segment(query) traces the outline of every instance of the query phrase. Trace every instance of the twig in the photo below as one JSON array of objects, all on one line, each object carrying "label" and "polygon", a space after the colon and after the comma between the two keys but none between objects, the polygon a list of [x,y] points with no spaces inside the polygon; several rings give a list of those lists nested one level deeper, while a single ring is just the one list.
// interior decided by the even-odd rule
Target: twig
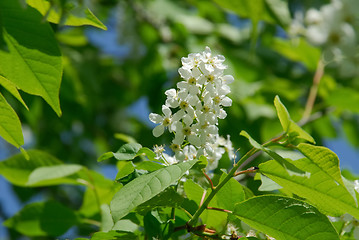
[{"label": "twig", "polygon": [[257,167],[252,167],[246,170],[243,170],[235,173],[234,176],[237,176],[243,174],[249,173],[253,173],[257,171],[258,170],[260,169]]},{"label": "twig", "polygon": [[202,195],[202,197],[200,203],[200,207],[203,205],[204,199],[206,195],[206,191],[205,189]]},{"label": "twig", "polygon": [[302,119],[301,118],[300,122],[305,122],[310,117],[317,95],[319,85],[324,73],[324,69],[325,65],[323,64],[322,60],[319,60],[316,71],[313,78],[313,83],[310,89],[310,90],[306,104]]},{"label": "twig", "polygon": [[232,211],[225,209],[218,208],[214,207],[207,207],[208,210],[213,210],[229,213],[234,213]]},{"label": "twig", "polygon": [[215,190],[215,186],[214,186],[212,181],[208,175],[206,173],[204,169],[202,169],[202,173],[203,173],[205,177],[208,181],[210,183],[212,191],[214,188]]}]

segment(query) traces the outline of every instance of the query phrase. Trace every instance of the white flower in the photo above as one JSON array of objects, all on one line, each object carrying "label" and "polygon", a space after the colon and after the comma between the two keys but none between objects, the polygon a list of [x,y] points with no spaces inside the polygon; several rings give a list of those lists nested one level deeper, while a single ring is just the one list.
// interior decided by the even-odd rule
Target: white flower
[{"label": "white flower", "polygon": [[167,97],[165,105],[172,108],[177,108],[179,106],[178,97],[177,91],[174,89],[170,89],[166,91],[165,94]]},{"label": "white flower", "polygon": [[156,157],[156,159],[160,159],[162,155],[165,150],[163,145],[155,145],[153,149],[153,150],[156,155],[155,159]]},{"label": "white flower", "polygon": [[[225,58],[220,55],[214,56],[209,48],[208,47],[201,53],[192,53],[181,59],[182,65],[178,72],[183,80],[177,83],[177,89],[170,89],[165,92],[167,97],[166,102],[162,109],[164,115],[150,114],[150,120],[158,124],[153,131],[154,136],[160,136],[167,126],[169,132],[175,133],[170,147],[175,154],[175,159],[178,161],[189,160],[203,155],[207,157],[209,161],[209,169],[212,170],[216,168],[219,160],[222,156],[226,149],[225,143],[230,150],[229,143],[224,141],[222,145],[215,142],[219,139],[218,134],[218,119],[224,119],[227,115],[223,107],[228,107],[232,105],[232,100],[226,95],[230,93],[229,84],[234,81],[233,75],[223,75],[224,69],[228,68],[224,64]],[[170,108],[175,112],[171,112]]]},{"label": "white flower", "polygon": [[157,137],[161,136],[164,132],[165,127],[168,127],[170,132],[172,132],[172,130],[171,125],[173,124],[172,117],[172,113],[170,109],[165,105],[163,105],[162,108],[163,115],[162,116],[158,114],[152,113],[149,115],[149,119],[153,122],[161,125],[156,126],[153,130],[153,134],[156,138]]}]

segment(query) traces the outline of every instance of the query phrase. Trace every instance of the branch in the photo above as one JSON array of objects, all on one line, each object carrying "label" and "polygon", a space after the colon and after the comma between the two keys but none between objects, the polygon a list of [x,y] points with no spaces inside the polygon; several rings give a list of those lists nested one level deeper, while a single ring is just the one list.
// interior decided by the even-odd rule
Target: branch
[{"label": "branch", "polygon": [[300,122],[305,122],[310,116],[313,109],[314,104],[316,99],[319,86],[319,85],[324,73],[324,67],[325,67],[322,61],[320,60],[318,63],[316,71],[313,78],[313,83],[310,89],[310,90],[306,104],[302,119],[301,118]]}]

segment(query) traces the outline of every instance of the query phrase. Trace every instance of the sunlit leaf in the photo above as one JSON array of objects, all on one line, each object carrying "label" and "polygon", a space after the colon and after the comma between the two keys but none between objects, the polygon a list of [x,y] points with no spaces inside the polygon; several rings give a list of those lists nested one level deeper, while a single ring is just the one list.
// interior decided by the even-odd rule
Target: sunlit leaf
[{"label": "sunlit leaf", "polygon": [[132,162],[122,161],[118,161],[116,165],[117,165],[117,169],[119,170],[116,176],[116,179],[120,179],[127,176],[132,173],[135,169]]},{"label": "sunlit leaf", "polygon": [[101,207],[101,231],[105,232],[109,232],[112,228],[114,224],[111,214],[110,210],[109,205],[105,204],[102,204]]},{"label": "sunlit leaf", "polygon": [[10,228],[12,228],[21,233],[30,236],[58,236],[64,233],[72,226],[77,223],[77,217],[75,213],[70,209],[64,206],[57,202],[43,202],[41,203],[32,203],[27,205],[14,216],[5,221],[4,225]]},{"label": "sunlit leaf", "polygon": [[233,212],[237,216],[243,221],[252,227],[269,235],[278,240],[315,240],[319,239],[334,240],[339,240],[339,237],[336,231],[326,216],[320,212],[314,207],[305,202],[296,199],[280,196],[266,195],[264,196],[255,197],[238,204]]},{"label": "sunlit leaf", "polygon": [[119,191],[116,193],[110,205],[111,211],[115,222],[119,220],[123,217],[127,215],[130,211],[139,205],[155,196],[171,185],[175,183],[195,164],[197,160],[192,160],[173,165],[163,168],[151,173],[143,175],[135,179],[126,185]]},{"label": "sunlit leaf", "polygon": [[24,140],[22,134],[21,127],[21,123],[16,113],[8,103],[1,93],[0,94],[0,136],[4,138],[7,141],[16,147],[19,147],[24,144]]},{"label": "sunlit leaf", "polygon": [[30,158],[26,159],[23,154],[18,154],[11,157],[5,160],[0,162],[0,173],[10,182],[15,185],[22,186],[26,186],[30,175],[33,170],[39,167],[59,165],[63,163],[51,155],[47,153],[41,151],[35,150],[28,150],[27,152]]},{"label": "sunlit leaf", "polygon": [[0,14],[2,18],[3,30],[3,34],[9,51],[0,51],[1,66],[0,71],[0,75],[12,82],[20,89],[30,94],[41,96],[53,109],[59,116],[61,113],[59,98],[59,92],[62,74],[62,63],[61,54],[51,27],[48,23],[42,23],[42,17],[40,13],[33,8],[29,7],[25,9],[21,7],[19,1],[0,1]]},{"label": "sunlit leaf", "polygon": [[324,172],[335,181],[340,184],[344,185],[341,174],[339,164],[339,160],[337,155],[329,149],[321,146],[316,146],[304,143],[298,145],[298,150],[315,164]]},{"label": "sunlit leaf", "polygon": [[68,10],[68,11],[65,17],[64,22],[61,22],[61,12],[67,11],[64,9],[58,9],[58,6],[51,7],[50,2],[45,0],[26,0],[27,4],[32,7],[37,9],[42,15],[46,17],[47,20],[53,23],[60,23],[65,25],[74,26],[90,25],[96,27],[100,28],[104,30],[107,30],[106,26],[100,21],[96,17],[87,7],[77,6],[72,9]]},{"label": "sunlit leaf", "polygon": [[20,94],[19,94],[17,86],[15,84],[4,77],[0,75],[0,85],[2,86],[14,96],[27,110],[29,110],[27,105],[26,104],[23,100]]},{"label": "sunlit leaf", "polygon": [[[27,185],[41,185],[43,186],[50,185],[54,184],[51,180],[57,180],[64,177],[69,176],[79,171],[83,168],[83,166],[75,164],[60,164],[62,165],[50,166],[40,167],[35,169],[30,175],[28,180]],[[55,181],[55,184],[60,184],[59,183]]]},{"label": "sunlit leaf", "polygon": [[352,214],[354,217],[359,218],[359,210],[357,207],[355,200],[348,191],[345,186],[339,184],[329,175],[309,159],[304,158],[292,162],[293,165],[310,173],[310,177],[306,176],[289,175],[287,171],[279,164],[272,160],[259,165],[260,172],[280,185],[286,190],[306,199],[322,211],[332,216],[339,216],[348,213]]},{"label": "sunlit leaf", "polygon": [[[237,203],[241,202],[241,201],[245,200],[245,193],[242,186],[238,181],[233,178],[231,178],[218,192],[215,197],[217,201],[217,206],[220,208],[232,211]],[[223,181],[227,174],[223,173],[221,177],[220,182]]]},{"label": "sunlit leaf", "polygon": [[280,100],[280,99],[277,95],[274,100],[274,104],[276,108],[278,117],[280,121],[283,128],[283,131],[287,133],[289,136],[303,139],[308,141],[312,143],[315,143],[315,141],[312,136],[311,136],[294,122],[290,117],[290,116],[286,108]]}]

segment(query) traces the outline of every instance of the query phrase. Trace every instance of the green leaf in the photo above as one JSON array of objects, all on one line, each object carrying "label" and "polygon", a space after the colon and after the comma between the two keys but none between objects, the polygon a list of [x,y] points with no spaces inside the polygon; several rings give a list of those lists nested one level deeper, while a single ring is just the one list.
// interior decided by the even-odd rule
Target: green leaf
[{"label": "green leaf", "polygon": [[77,217],[73,211],[57,202],[51,202],[33,203],[27,205],[21,210],[12,217],[6,220],[3,224],[7,227],[12,228],[21,233],[28,236],[57,236],[61,235],[66,232],[69,228],[77,223]]},{"label": "green leaf", "polygon": [[152,150],[146,147],[142,147],[137,153],[137,156],[143,156],[141,155],[147,156],[147,158],[151,161],[157,161],[159,160],[155,159],[156,155]]},{"label": "green leaf", "polygon": [[12,108],[7,102],[1,93],[0,94],[0,136],[4,138],[5,140],[13,145],[18,148],[25,143],[22,134],[21,127],[21,123],[16,113]]},{"label": "green leaf", "polygon": [[[215,197],[217,201],[217,206],[220,208],[232,211],[237,203],[241,202],[245,200],[245,193],[242,186],[238,181],[233,178],[231,178],[218,192]],[[227,174],[223,173],[220,179],[220,182],[223,181]]]},{"label": "green leaf", "polygon": [[188,199],[193,201],[196,202],[197,206],[200,206],[200,203],[203,195],[204,189],[199,185],[192,180],[191,179],[187,179],[184,184],[184,190]]},{"label": "green leaf", "polygon": [[279,96],[276,96],[274,100],[274,103],[277,113],[279,119],[281,124],[284,131],[284,132],[288,132],[290,124],[290,116],[286,108],[282,102],[280,100]]},{"label": "green leaf", "polygon": [[99,157],[97,161],[100,162],[104,160],[106,160],[112,157],[114,157],[118,160],[131,160],[138,156],[137,154],[142,147],[140,144],[136,143],[129,143],[122,145],[119,150],[115,153],[111,152],[106,153]]},{"label": "green leaf", "polygon": [[201,155],[198,160],[198,162],[194,165],[193,169],[201,170],[207,166],[208,164],[207,158],[205,156]]},{"label": "green leaf", "polygon": [[326,103],[330,106],[336,107],[340,110],[348,110],[355,113],[359,113],[359,106],[355,103],[359,102],[359,95],[358,91],[350,88],[346,88],[342,87],[343,88],[336,88],[332,93],[331,91],[330,97],[326,97]]},{"label": "green leaf", "polygon": [[315,164],[324,172],[331,178],[338,183],[344,186],[343,180],[341,174],[339,164],[339,160],[337,155],[329,149],[325,147],[311,145],[309,144],[303,143],[298,145],[298,150]]},{"label": "green leaf", "polygon": [[132,162],[130,160],[129,162],[123,161],[118,161],[116,165],[118,170],[119,170],[116,176],[116,179],[120,179],[127,176],[132,173],[135,169]]},{"label": "green leaf", "polygon": [[48,23],[42,23],[42,16],[38,11],[31,7],[25,9],[21,7],[19,1],[0,1],[0,14],[3,27],[3,35],[9,51],[0,51],[1,66],[0,67],[0,75],[4,77],[10,81],[20,89],[30,94],[41,96],[53,109],[60,117],[61,113],[59,99],[59,92],[62,75],[62,57],[53,32]]},{"label": "green leaf", "polygon": [[109,207],[110,206],[106,204],[102,204],[101,207],[101,231],[106,232],[108,232],[113,228],[114,224],[111,214],[111,212]]},{"label": "green leaf", "polygon": [[188,161],[166,167],[145,175],[143,175],[135,179],[126,185],[119,191],[115,195],[110,205],[111,211],[115,222],[128,214],[131,210],[160,193],[161,192],[172,184],[176,183],[185,173],[187,171],[195,164],[197,160],[191,160],[193,161]]},{"label": "green leaf", "polygon": [[29,110],[27,105],[26,104],[23,100],[21,96],[18,91],[18,87],[13,83],[4,77],[0,75],[0,85],[2,86],[16,98],[27,110]]},{"label": "green leaf", "polygon": [[305,202],[291,198],[279,196],[266,195],[252,198],[236,205],[236,207],[233,213],[246,223],[260,231],[265,233],[278,240],[315,240],[319,239],[332,240],[339,240],[339,237],[336,231],[326,216],[320,212],[314,207]]},{"label": "green leaf", "polygon": [[41,151],[35,150],[29,150],[27,151],[29,158],[27,160],[23,154],[18,154],[11,157],[5,160],[0,162],[0,173],[10,182],[15,185],[22,186],[26,186],[30,175],[33,170],[39,167],[59,165],[63,163],[51,155],[47,153]]},{"label": "green leaf", "polygon": [[91,178],[85,181],[92,182],[92,187],[88,187],[85,192],[82,205],[78,212],[85,217],[91,217],[97,213],[99,213],[99,209],[98,204],[102,205],[105,204],[110,204],[111,201],[114,195],[123,185],[111,180],[106,178],[101,174],[91,170],[82,174],[86,175],[81,178],[86,179],[90,174]]},{"label": "green leaf", "polygon": [[144,217],[144,228],[146,233],[146,237],[149,239],[163,239],[161,228],[161,223],[153,214],[153,212],[148,212]]},{"label": "green leaf", "polygon": [[260,172],[280,185],[286,190],[306,199],[322,211],[332,216],[339,216],[348,213],[352,214],[354,217],[359,218],[359,210],[357,207],[356,202],[348,191],[345,186],[339,184],[329,175],[309,159],[305,158],[294,161],[292,161],[293,165],[310,173],[309,177],[305,176],[289,175],[287,171],[278,163],[272,160],[259,165]]},{"label": "green leaf", "polygon": [[285,159],[275,152],[268,148],[264,147],[261,145],[256,141],[246,132],[242,130],[240,134],[248,139],[253,147],[257,149],[262,150],[279,163],[287,170],[290,175],[296,174],[297,175],[303,175],[307,174],[302,170],[293,165],[291,162]]},{"label": "green leaf", "polygon": [[144,162],[141,162],[136,165],[136,169],[141,170],[145,170],[151,172],[152,172],[165,167],[165,166],[155,162],[146,161],[142,161]]},{"label": "green leaf", "polygon": [[83,169],[83,165],[71,164],[60,164],[62,165],[50,166],[40,167],[35,169],[30,175],[28,180],[27,185],[32,186],[36,185],[37,186],[45,186],[57,184],[66,183],[66,180],[62,180],[60,179],[71,175]]},{"label": "green leaf", "polygon": [[275,38],[270,47],[271,49],[275,50],[289,59],[293,61],[298,61],[304,64],[309,70],[314,71],[317,67],[318,62],[320,59],[321,53],[320,49],[313,46],[303,39],[298,39],[295,44],[290,40],[286,40],[279,38]]},{"label": "green leaf", "polygon": [[305,131],[300,127],[291,119],[289,114],[286,108],[280,100],[280,99],[277,95],[274,100],[274,104],[277,112],[278,117],[280,121],[284,132],[286,133],[291,137],[295,137],[303,139],[313,143],[315,143],[315,140]]},{"label": "green leaf", "polygon": [[260,175],[261,179],[260,179],[262,183],[260,187],[257,189],[260,191],[272,191],[277,190],[282,188],[281,186],[269,178],[263,175]]},{"label": "green leaf", "polygon": [[146,212],[150,211],[157,207],[167,207],[176,208],[180,207],[182,203],[185,199],[180,195],[172,188],[167,188],[166,190],[147,201],[143,203],[136,208],[136,211],[141,213],[142,214]]},{"label": "green leaf", "polygon": [[285,28],[287,26],[291,23],[292,20],[290,14],[287,1],[277,0],[265,0],[266,8],[270,15],[275,19],[278,24]]},{"label": "green leaf", "polygon": [[140,238],[134,234],[134,233],[129,232],[115,231],[110,231],[108,232],[97,232],[92,235],[91,240],[137,240]]},{"label": "green leaf", "polygon": [[61,9],[57,6],[51,7],[50,1],[40,0],[26,0],[27,4],[32,7],[37,9],[42,15],[47,17],[47,20],[53,23],[60,23],[62,19],[61,12],[66,11],[66,15],[63,23],[64,25],[75,26],[89,25],[100,28],[100,29],[107,30],[106,26],[100,21],[96,17],[89,9],[81,6],[74,7],[74,8],[69,10],[67,9]]}]

